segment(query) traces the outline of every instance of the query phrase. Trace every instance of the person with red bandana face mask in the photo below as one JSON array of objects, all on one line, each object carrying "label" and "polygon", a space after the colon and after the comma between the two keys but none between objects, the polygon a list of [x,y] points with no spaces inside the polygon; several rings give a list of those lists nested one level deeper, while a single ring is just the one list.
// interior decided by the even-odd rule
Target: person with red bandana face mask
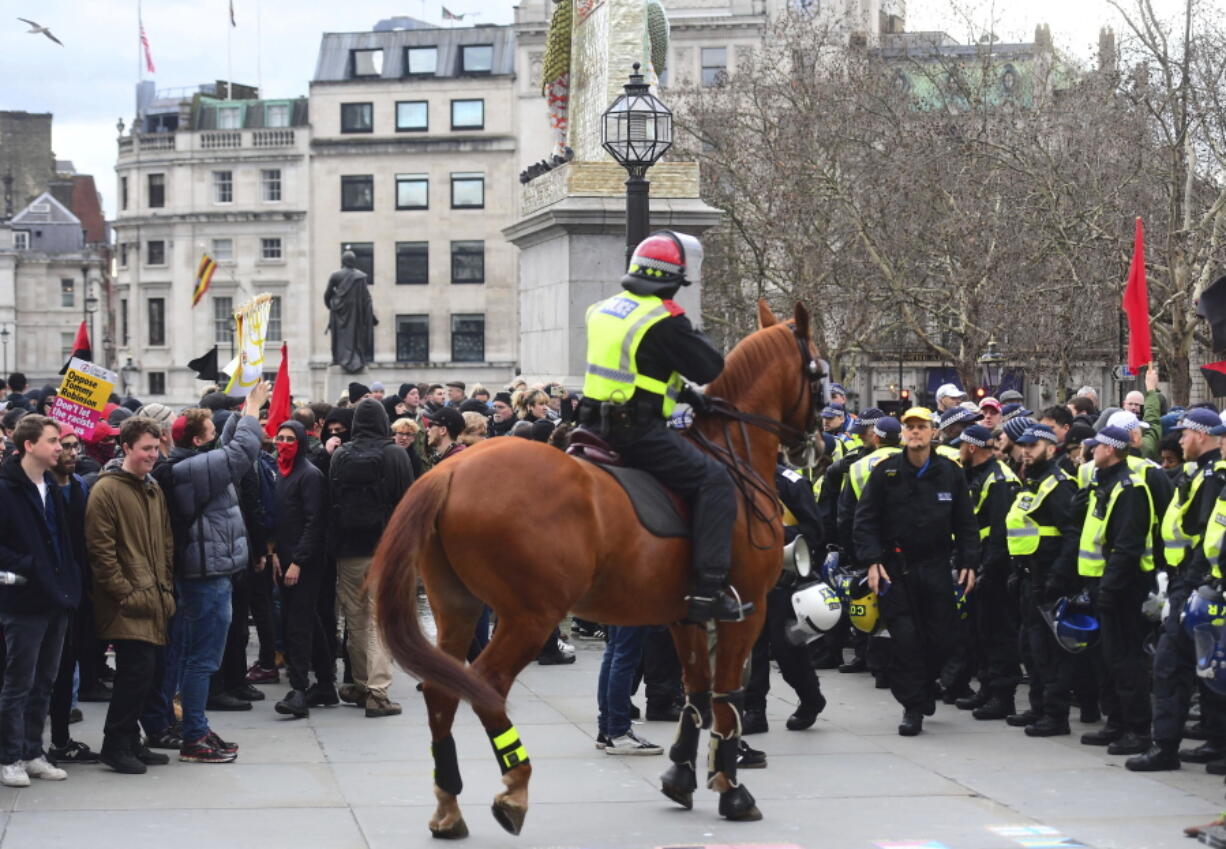
[{"label": "person with red bandana face mask", "polygon": [[[300,422],[291,419],[281,424],[274,438],[279,475],[277,482],[275,548],[272,560],[273,576],[281,585],[286,664],[292,690],[274,706],[277,713],[298,717],[307,717],[311,706],[335,705],[340,701],[335,686],[335,664],[329,652],[323,625],[318,615],[317,600],[324,574],[325,555],[324,536],[327,485],[322,474],[308,459],[306,449],[307,433]],[[317,683],[308,687],[309,673],[313,667]]]}]

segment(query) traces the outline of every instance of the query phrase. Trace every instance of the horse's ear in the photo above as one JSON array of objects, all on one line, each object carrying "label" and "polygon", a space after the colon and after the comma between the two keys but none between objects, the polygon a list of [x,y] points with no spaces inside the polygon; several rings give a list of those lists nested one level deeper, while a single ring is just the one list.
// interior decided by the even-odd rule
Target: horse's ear
[{"label": "horse's ear", "polygon": [[797,302],[794,309],[794,321],[798,336],[802,339],[807,340],[810,336],[810,315],[806,307],[801,302]]},{"label": "horse's ear", "polygon": [[778,319],[768,305],[765,299],[759,299],[758,304],[758,316],[759,328],[763,329],[779,323]]}]

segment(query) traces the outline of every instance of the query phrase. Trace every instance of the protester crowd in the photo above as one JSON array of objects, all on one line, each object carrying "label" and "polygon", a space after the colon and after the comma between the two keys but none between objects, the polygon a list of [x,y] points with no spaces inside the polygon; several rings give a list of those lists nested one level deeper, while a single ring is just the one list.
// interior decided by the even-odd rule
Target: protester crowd
[{"label": "protester crowd", "polygon": [[[239,399],[213,388],[187,410],[115,396],[87,438],[48,416],[56,388],[31,389],[20,373],[0,382],[3,457],[0,466],[0,626],[3,630],[4,681],[0,696],[0,782],[26,787],[31,778],[64,780],[66,764],[101,762],[121,773],[137,774],[169,761],[168,749],[186,763],[228,763],[238,758],[239,744],[222,739],[209,719],[218,712],[250,710],[267,696],[258,686],[288,678],[289,692],[272,706],[277,714],[305,718],[313,707],[353,704],[371,718],[398,715],[402,707],[390,699],[391,663],[377,632],[372,601],[363,584],[383,527],[401,497],[418,476],[484,438],[511,435],[544,442],[569,428],[575,402],[559,384],[530,388],[521,381],[495,394],[479,386],[404,384],[393,394],[380,384],[352,384],[336,404],[303,402],[272,414],[266,383]],[[69,736],[88,702],[108,703],[100,750]],[[574,647],[556,631],[538,658],[543,665],[574,662]],[[490,638],[488,612],[474,635],[473,656]],[[255,664],[247,665],[251,623],[255,631]],[[50,715],[50,746],[45,748],[44,729]]]},{"label": "protester crowd", "polygon": [[[98,761],[127,774],[167,761],[171,749],[185,762],[233,762],[240,748],[214,731],[210,714],[250,708],[285,671],[290,690],[273,708],[293,718],[344,701],[373,719],[401,712],[388,695],[392,672],[363,583],[384,522],[415,478],[485,438],[516,437],[565,446],[579,400],[559,384],[489,390],[481,386],[352,384],[338,403],[300,403],[281,422],[270,422],[267,385],[240,400],[212,390],[189,410],[116,398],[88,440],[44,415],[55,389],[29,390],[21,375],[11,375],[3,412],[4,462],[0,469],[0,624],[4,628],[5,674],[0,700],[0,760],[5,785],[65,777],[64,764]],[[1202,625],[1219,616],[1226,471],[1219,444],[1226,425],[1212,404],[1169,407],[1151,368],[1145,389],[1106,409],[1089,386],[1065,403],[1032,412],[1016,391],[972,401],[954,384],[938,389],[932,409],[850,411],[838,384],[822,412],[824,457],[814,470],[779,468],[776,481],[792,537],[804,536],[819,563],[831,551],[820,577],[839,588],[844,610],[837,624],[797,639],[789,575],[770,596],[765,627],[748,670],[743,732],[765,732],[770,660],[776,661],[799,699],[788,729],[808,729],[826,706],[815,670],[870,674],[876,687],[891,689],[904,711],[898,733],[912,737],[941,702],[1040,737],[1070,735],[1072,708],[1083,725],[1082,744],[1104,747],[1133,771],[1168,770],[1189,762],[1226,775],[1226,650],[1208,660]],[[640,713],[628,697],[643,680],[647,720],[676,720],[682,701],[679,667],[665,628],[615,628],[575,619],[572,635],[609,641],[600,677],[598,746],[611,755],[662,752],[630,727]],[[109,702],[100,752],[69,736],[78,702]],[[544,665],[574,662],[574,647],[556,631],[537,659]],[[474,635],[470,660],[490,638],[488,611]],[[742,745],[741,767],[765,766],[765,754]],[[256,662],[248,667],[248,621],[255,623]],[[44,750],[43,728],[49,714],[52,745]]]}]

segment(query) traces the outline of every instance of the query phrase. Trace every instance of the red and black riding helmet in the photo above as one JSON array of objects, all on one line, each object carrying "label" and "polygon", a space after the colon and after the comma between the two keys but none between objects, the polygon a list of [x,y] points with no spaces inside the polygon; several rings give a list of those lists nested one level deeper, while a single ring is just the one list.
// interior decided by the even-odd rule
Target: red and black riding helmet
[{"label": "red and black riding helmet", "polygon": [[701,242],[693,236],[668,230],[662,230],[650,235],[636,247],[622,284],[636,290],[651,289],[667,290],[690,284],[700,276],[703,253]]}]

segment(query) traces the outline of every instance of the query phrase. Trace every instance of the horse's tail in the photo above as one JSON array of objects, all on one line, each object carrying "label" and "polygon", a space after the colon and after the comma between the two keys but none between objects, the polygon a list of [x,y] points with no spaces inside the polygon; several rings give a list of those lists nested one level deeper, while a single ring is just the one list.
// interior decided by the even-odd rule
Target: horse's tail
[{"label": "horse's tail", "polygon": [[436,685],[485,710],[496,710],[502,708],[503,700],[493,687],[464,665],[439,649],[426,638],[420,626],[416,603],[419,561],[436,538],[438,516],[446,500],[451,476],[450,470],[440,469],[422,477],[408,491],[392,515],[375,553],[369,581],[373,588],[379,628],[385,644],[393,658],[412,675]]}]

